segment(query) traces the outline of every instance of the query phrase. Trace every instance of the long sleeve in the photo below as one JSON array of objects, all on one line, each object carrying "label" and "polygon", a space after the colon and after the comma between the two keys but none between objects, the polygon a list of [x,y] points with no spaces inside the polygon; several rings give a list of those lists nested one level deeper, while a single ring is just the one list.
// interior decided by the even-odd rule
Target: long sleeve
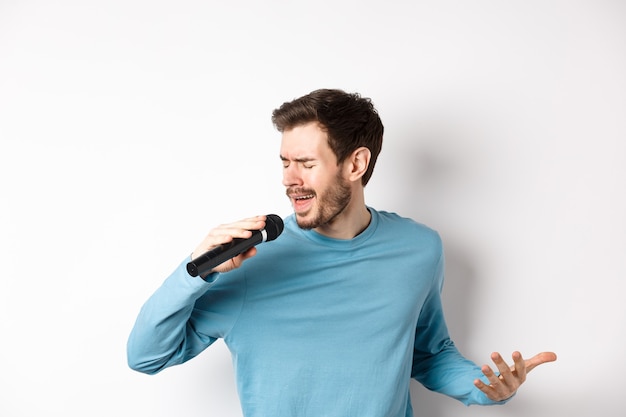
[{"label": "long sleeve", "polygon": [[213,282],[207,282],[197,277],[192,277],[187,273],[185,265],[190,259],[186,259],[163,283],[145,303],[139,313],[127,343],[127,358],[129,366],[135,370],[149,374],[157,373],[167,367],[183,363],[197,355],[213,343],[223,332],[219,330],[228,326],[227,317],[223,314],[214,314],[210,307],[221,308],[220,303],[200,302],[223,277],[218,275]]},{"label": "long sleeve", "polygon": [[431,291],[423,305],[416,330],[412,371],[412,377],[422,383],[426,388],[452,397],[467,405],[476,404],[486,405],[495,404],[501,404],[492,401],[472,384],[477,377],[487,381],[479,366],[462,356],[450,338],[444,317],[440,294],[443,286],[443,266],[444,260],[443,255],[439,259]]}]

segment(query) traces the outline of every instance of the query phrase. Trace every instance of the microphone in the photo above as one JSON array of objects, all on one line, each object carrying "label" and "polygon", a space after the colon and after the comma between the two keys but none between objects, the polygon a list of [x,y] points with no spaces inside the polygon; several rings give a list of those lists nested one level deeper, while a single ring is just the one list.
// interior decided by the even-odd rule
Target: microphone
[{"label": "microphone", "polygon": [[263,242],[274,240],[282,233],[284,226],[282,219],[278,215],[272,214],[266,215],[266,225],[264,229],[252,231],[252,236],[246,239],[240,238],[234,238],[231,242],[220,245],[199,256],[195,259],[187,264],[187,272],[194,277],[200,275],[203,279],[210,273],[212,269],[226,261],[242,253],[256,245]]}]

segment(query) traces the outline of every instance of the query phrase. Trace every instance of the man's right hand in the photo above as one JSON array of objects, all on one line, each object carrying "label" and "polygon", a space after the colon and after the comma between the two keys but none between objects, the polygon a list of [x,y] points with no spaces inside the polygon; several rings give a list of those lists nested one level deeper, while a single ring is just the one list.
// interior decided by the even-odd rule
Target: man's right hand
[{"label": "man's right hand", "polygon": [[[192,260],[218,246],[224,244],[231,242],[234,238],[241,238],[246,239],[252,236],[252,230],[262,230],[265,226],[266,215],[260,215],[235,222],[221,225],[211,230],[202,242],[196,247],[191,256]],[[242,262],[256,254],[257,248],[253,247],[248,250],[229,260],[224,262],[212,270],[212,272],[227,272],[241,266]]]}]

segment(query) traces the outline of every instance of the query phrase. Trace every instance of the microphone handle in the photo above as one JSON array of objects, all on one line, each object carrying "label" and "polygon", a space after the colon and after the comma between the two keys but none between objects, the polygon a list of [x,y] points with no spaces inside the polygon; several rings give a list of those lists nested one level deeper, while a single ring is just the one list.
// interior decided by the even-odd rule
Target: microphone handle
[{"label": "microphone handle", "polygon": [[250,238],[245,239],[241,238],[234,238],[231,242],[220,245],[201,255],[187,264],[187,270],[190,275],[194,277],[199,275],[204,279],[211,271],[214,268],[226,261],[242,253],[265,240],[264,235],[261,231],[255,230]]}]

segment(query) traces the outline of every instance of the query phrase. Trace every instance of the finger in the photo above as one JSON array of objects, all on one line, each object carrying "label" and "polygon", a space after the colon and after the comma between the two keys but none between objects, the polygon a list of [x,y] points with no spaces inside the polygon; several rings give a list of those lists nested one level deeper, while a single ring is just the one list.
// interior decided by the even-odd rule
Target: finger
[{"label": "finger", "polygon": [[232,226],[249,230],[257,230],[265,226],[266,216],[264,215],[260,215],[251,217],[244,219],[231,223]]},{"label": "finger", "polygon": [[[252,247],[246,251],[227,261],[227,263],[230,262],[230,265],[223,269],[224,271],[240,267],[245,260],[250,258],[256,255],[257,251],[256,247]],[[216,270],[220,270],[219,266]]]},{"label": "finger", "polygon": [[259,216],[255,218],[251,218],[232,223],[221,225],[211,230],[201,245],[207,250],[219,245],[228,243],[237,238],[243,239],[247,239],[251,237],[254,230],[259,230],[265,227],[265,216]]},{"label": "finger", "polygon": [[[495,377],[496,383],[492,382],[491,378],[488,376],[490,380],[491,384],[486,384],[480,379],[475,379],[474,382],[475,387],[481,391],[490,399],[497,402],[505,399],[510,396],[508,390],[504,389],[503,384],[501,384],[497,377]],[[483,373],[487,374],[489,371],[483,367]],[[496,376],[491,371],[490,376]]]},{"label": "finger", "polygon": [[481,369],[483,373],[489,381],[491,390],[487,389],[483,390],[491,399],[495,399],[499,401],[510,397],[516,390],[519,386],[517,379],[513,375],[510,368],[503,359],[499,353],[495,352],[491,354],[491,358],[496,365],[500,375],[498,376],[490,366],[484,364]]},{"label": "finger", "polygon": [[246,238],[250,237],[252,233],[251,230],[259,230],[265,227],[265,216],[258,216],[246,219],[231,223],[221,225],[213,229],[208,233],[212,236],[230,236],[234,238]]},{"label": "finger", "polygon": [[492,386],[486,384],[480,379],[475,379],[474,381],[474,385],[491,399],[497,401],[496,398],[496,393]]},{"label": "finger", "polygon": [[252,247],[238,256],[238,257],[240,261],[241,262],[252,257],[256,255],[257,251],[257,249],[256,247]]},{"label": "finger", "polygon": [[496,385],[500,384],[501,381],[498,376],[491,367],[487,365],[483,365],[481,369],[481,370],[492,386],[496,386]]},{"label": "finger", "polygon": [[514,364],[511,368],[517,377],[520,384],[524,382],[526,378],[527,371],[526,362],[523,358],[520,352],[516,351],[512,353]]},{"label": "finger", "polygon": [[491,353],[491,358],[497,367],[501,376],[502,376],[501,380],[503,380],[508,383],[513,376],[511,371],[511,367],[504,361],[502,357],[498,352]]},{"label": "finger", "polygon": [[220,245],[229,243],[236,238],[248,239],[252,236],[252,230],[259,230],[265,227],[265,223],[266,215],[252,217],[235,222],[218,226],[211,230],[200,244],[192,253],[192,259]]},{"label": "finger", "polygon": [[525,361],[526,368],[526,372],[529,372],[537,366],[545,363],[552,362],[557,360],[557,355],[553,352],[542,352]]},{"label": "finger", "polygon": [[241,238],[245,239],[249,238],[252,234],[251,230],[246,228],[236,227],[233,225],[223,225],[210,231],[207,237],[207,243],[215,245],[231,242],[230,241],[235,238]]}]

